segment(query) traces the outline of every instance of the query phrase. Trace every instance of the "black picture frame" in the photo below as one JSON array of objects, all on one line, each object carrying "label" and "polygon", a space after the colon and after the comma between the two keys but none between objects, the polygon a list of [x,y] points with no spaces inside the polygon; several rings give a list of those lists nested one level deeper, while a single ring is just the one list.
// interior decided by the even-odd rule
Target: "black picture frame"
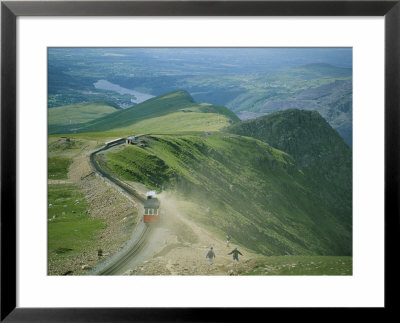
[{"label": "black picture frame", "polygon": [[250,320],[260,314],[264,316],[264,309],[198,308],[89,308],[17,308],[16,245],[16,161],[16,37],[16,19],[20,16],[384,16],[385,20],[385,253],[385,307],[377,312],[396,309],[396,297],[392,292],[396,290],[399,280],[394,261],[398,254],[399,220],[399,157],[400,63],[400,0],[390,1],[264,1],[103,1],[61,2],[51,1],[41,2],[5,1],[1,3],[1,321],[12,322],[142,322],[239,321],[243,313]]}]

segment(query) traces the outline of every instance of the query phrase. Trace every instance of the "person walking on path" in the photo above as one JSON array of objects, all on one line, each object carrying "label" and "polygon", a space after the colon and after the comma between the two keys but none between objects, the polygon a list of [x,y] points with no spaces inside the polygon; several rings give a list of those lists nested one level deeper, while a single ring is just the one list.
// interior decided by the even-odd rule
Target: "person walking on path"
[{"label": "person walking on path", "polygon": [[233,250],[229,253],[228,254],[228,255],[233,254],[233,260],[239,261],[238,255],[240,255],[238,254],[242,255],[240,251],[239,251],[237,246],[235,246],[234,250]]},{"label": "person walking on path", "polygon": [[229,235],[227,235],[227,246],[228,248],[230,243],[231,237],[230,235]]},{"label": "person walking on path", "polygon": [[206,256],[207,260],[208,259],[209,264],[212,264],[213,263],[213,259],[216,257],[215,253],[213,249],[213,247],[212,247],[207,251]]}]

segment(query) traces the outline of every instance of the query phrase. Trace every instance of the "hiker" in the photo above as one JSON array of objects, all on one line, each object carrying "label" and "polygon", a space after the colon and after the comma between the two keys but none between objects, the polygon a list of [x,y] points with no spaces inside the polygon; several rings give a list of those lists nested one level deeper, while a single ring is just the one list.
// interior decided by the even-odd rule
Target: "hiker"
[{"label": "hiker", "polygon": [[233,260],[239,261],[238,255],[240,255],[238,254],[242,255],[240,251],[239,251],[237,246],[235,246],[234,250],[233,250],[229,253],[228,254],[228,255],[233,254]]},{"label": "hiker", "polygon": [[213,259],[216,257],[215,253],[213,249],[213,247],[211,247],[207,252],[206,257],[208,260],[210,265],[211,264],[213,263]]},{"label": "hiker", "polygon": [[230,235],[229,235],[227,235],[227,246],[228,248],[230,243],[231,237]]}]

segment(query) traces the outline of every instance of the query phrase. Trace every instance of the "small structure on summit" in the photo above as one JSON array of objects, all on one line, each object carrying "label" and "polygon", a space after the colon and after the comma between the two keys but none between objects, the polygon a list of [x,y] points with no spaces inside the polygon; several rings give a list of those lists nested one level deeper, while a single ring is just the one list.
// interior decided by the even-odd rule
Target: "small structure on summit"
[{"label": "small structure on summit", "polygon": [[131,145],[133,145],[136,139],[135,136],[129,136],[131,137],[127,137],[126,140],[126,144]]}]

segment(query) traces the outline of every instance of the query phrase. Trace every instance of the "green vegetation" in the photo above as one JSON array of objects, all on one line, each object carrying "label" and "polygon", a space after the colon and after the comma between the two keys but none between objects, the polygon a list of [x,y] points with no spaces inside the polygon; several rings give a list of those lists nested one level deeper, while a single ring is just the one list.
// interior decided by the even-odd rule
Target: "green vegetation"
[{"label": "green vegetation", "polygon": [[232,126],[227,130],[232,133],[253,137],[289,154],[293,157],[306,176],[307,184],[324,202],[335,210],[336,216],[342,219],[342,223],[351,231],[352,225],[352,151],[334,129],[315,111],[285,110],[252,120],[246,121]]},{"label": "green vegetation", "polygon": [[63,154],[64,153],[75,152],[82,148],[83,144],[82,140],[73,140],[69,138],[71,140],[66,140],[66,137],[62,138],[61,139],[59,135],[55,136],[49,136],[48,141],[48,151],[51,155],[55,155],[59,156]]},{"label": "green vegetation", "polygon": [[271,257],[259,258],[254,265],[254,269],[251,272],[241,273],[247,275],[315,275],[352,275],[352,257],[340,257],[318,256],[275,256]]},{"label": "green vegetation", "polygon": [[165,116],[152,118],[137,122],[132,126],[120,129],[121,131],[141,133],[177,133],[181,129],[190,129],[193,131],[216,131],[231,124],[231,120],[219,115],[210,113],[201,113],[189,111],[181,111],[172,113]]},{"label": "green vegetation", "polygon": [[68,171],[69,167],[72,163],[72,159],[60,157],[52,157],[48,158],[48,178],[51,179],[67,179]]},{"label": "green vegetation", "polygon": [[130,181],[140,182],[146,185],[151,189],[155,189],[162,186],[160,185],[170,177],[168,168],[165,163],[154,155],[134,146],[130,146],[116,153],[108,152],[107,155],[108,166],[119,175],[122,179]]},{"label": "green vegetation", "polygon": [[[56,146],[51,148],[55,150],[53,151],[67,149],[73,148],[71,149],[77,148],[81,146],[83,141],[87,140],[92,141],[97,141],[102,144],[108,141],[129,135],[127,133],[121,132],[90,132],[92,133],[72,134],[63,134],[71,139],[71,144],[67,144],[69,145],[60,142],[59,139],[62,134],[55,134],[49,135],[49,146],[52,145]],[[59,141],[56,145],[56,141]],[[50,146],[49,149],[50,151]]]},{"label": "green vegetation", "polygon": [[173,93],[169,93],[165,95],[151,99],[131,108],[115,112],[111,115],[101,118],[87,124],[79,132],[102,131],[124,128],[128,126],[131,126],[136,122],[154,117],[158,117],[166,115],[169,113],[174,112],[182,108],[193,105],[194,101],[187,92],[180,91]]},{"label": "green vegetation", "polygon": [[[240,244],[265,255],[299,254],[342,255],[351,255],[351,227],[339,216],[342,205],[326,204],[325,198],[333,199],[337,197],[322,196],[310,183],[319,178],[310,173],[304,173],[291,156],[257,139],[220,132],[195,136],[154,136],[145,138],[145,148],[126,148],[118,152],[108,155],[110,168],[117,172],[123,178],[139,178],[147,173],[156,179],[154,164],[163,166],[156,187],[163,186],[182,193],[185,198],[197,205],[189,215],[206,226],[220,232],[230,232]],[[114,162],[118,158],[125,161],[125,169]],[[142,165],[142,170],[138,169],[137,165]]]},{"label": "green vegetation", "polygon": [[131,108],[114,112],[105,116],[80,125],[73,125],[53,128],[49,127],[49,133],[56,132],[61,130],[65,132],[100,132],[109,131],[130,134],[146,133],[150,132],[155,133],[160,132],[165,133],[177,131],[210,131],[217,130],[239,121],[238,117],[228,109],[224,107],[196,103],[190,95],[184,91],[177,91],[157,97],[148,100]]},{"label": "green vegetation", "polygon": [[87,122],[104,116],[114,112],[118,109],[114,106],[110,105],[112,103],[102,102],[85,102],[81,103],[72,105],[56,107],[48,110],[48,124],[52,126],[57,125],[74,124],[78,124]]},{"label": "green vegetation", "polygon": [[64,184],[50,184],[48,187],[48,255],[50,263],[54,259],[58,259],[61,257],[68,257],[77,255],[94,246],[96,242],[96,236],[100,229],[104,228],[103,220],[91,218],[88,214],[88,205],[80,191],[76,186]]}]

